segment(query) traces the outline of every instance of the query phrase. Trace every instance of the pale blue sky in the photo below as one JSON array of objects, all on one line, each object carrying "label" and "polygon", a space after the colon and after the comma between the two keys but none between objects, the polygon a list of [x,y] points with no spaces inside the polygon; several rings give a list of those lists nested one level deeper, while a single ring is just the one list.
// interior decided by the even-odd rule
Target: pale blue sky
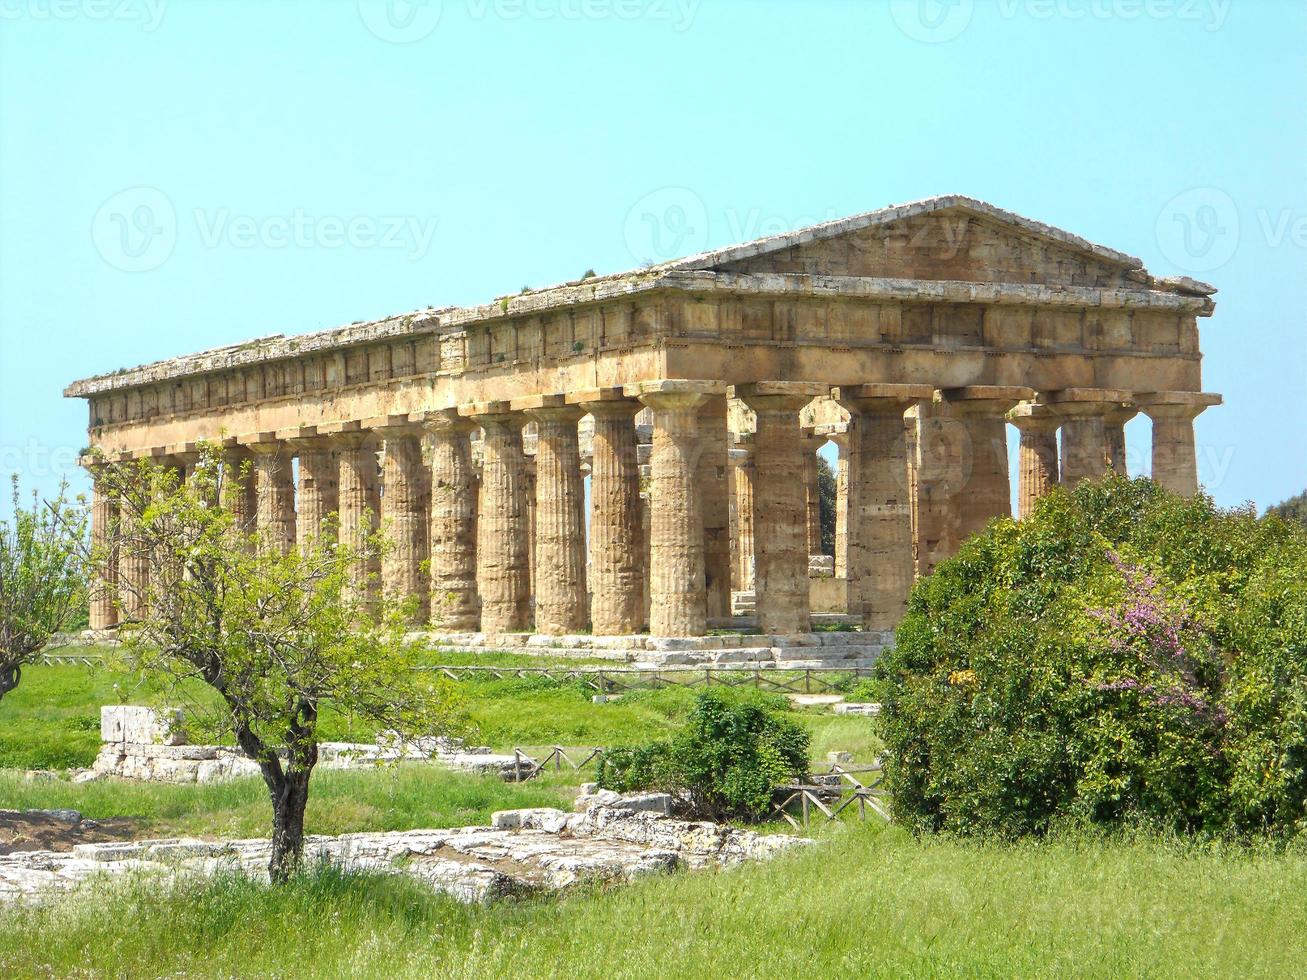
[{"label": "pale blue sky", "polygon": [[[975,196],[1141,257],[1156,275],[1190,274],[1219,286],[1217,315],[1201,322],[1206,387],[1227,397],[1197,421],[1201,477],[1220,503],[1273,503],[1307,486],[1307,7],[1277,0],[910,0],[904,3],[729,0],[431,0],[427,4],[207,0],[0,0],[0,467],[49,492],[64,472],[81,485],[72,457],[85,441],[84,403],[60,397],[73,378],[272,333],[302,332],[431,305],[463,304],[596,271],[603,272],[942,192]],[[1134,469],[1144,466],[1148,423],[1130,425]]]}]

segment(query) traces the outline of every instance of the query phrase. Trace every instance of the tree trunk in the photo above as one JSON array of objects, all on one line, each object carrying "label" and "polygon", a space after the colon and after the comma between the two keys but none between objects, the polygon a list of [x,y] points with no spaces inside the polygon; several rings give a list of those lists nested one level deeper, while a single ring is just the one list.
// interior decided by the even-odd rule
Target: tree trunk
[{"label": "tree trunk", "polygon": [[0,667],[0,698],[11,691],[18,685],[21,678],[21,666],[16,664]]},{"label": "tree trunk", "polygon": [[308,796],[311,769],[293,769],[289,768],[275,786],[270,783],[269,787],[273,808],[273,828],[269,869],[271,881],[275,884],[283,883],[300,868],[303,853],[304,819]]}]

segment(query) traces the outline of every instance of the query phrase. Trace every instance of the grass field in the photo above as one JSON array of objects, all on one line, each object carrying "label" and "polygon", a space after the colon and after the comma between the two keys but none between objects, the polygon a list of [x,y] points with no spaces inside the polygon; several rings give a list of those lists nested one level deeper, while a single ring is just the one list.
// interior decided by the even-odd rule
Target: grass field
[{"label": "grass field", "polygon": [[[851,974],[879,976],[1302,976],[1307,958],[1307,854],[1199,846],[1165,841],[1068,840],[1012,845],[918,839],[874,821],[818,827],[819,845],[763,865],[645,880],[626,887],[580,889],[566,895],[471,908],[432,895],[408,879],[317,873],[277,890],[238,878],[203,882],[94,884],[67,898],[31,907],[0,909],[0,976],[128,976],[755,977]],[[86,765],[96,753],[100,704],[148,700],[126,674],[62,665],[30,669],[18,690],[0,702],[0,808],[77,808],[90,817],[129,817],[141,836],[265,836],[270,816],[265,790],[257,778],[205,786],[29,779],[15,769]],[[569,805],[581,776],[570,771],[518,785],[417,764],[371,771],[320,771],[314,777],[306,824],[311,834],[480,824],[497,808]],[[461,681],[480,740],[495,747],[614,745],[664,736],[676,726],[694,697],[688,689],[644,691],[598,706],[582,686],[531,679]],[[812,732],[814,760],[840,748],[866,760],[881,749],[870,720],[807,709],[788,712]],[[326,719],[324,737],[371,738],[339,718]]]},{"label": "grass field", "polygon": [[164,895],[143,884],[113,898],[91,891],[42,907],[0,911],[0,975],[516,977],[1045,976],[1300,977],[1307,958],[1307,856],[1208,851],[1158,843],[1052,843],[1003,847],[912,839],[898,830],[871,825],[832,829],[817,847],[761,865],[646,880],[629,886],[473,909],[431,896],[405,880],[325,875],[306,878],[280,891],[235,880],[183,885]]},{"label": "grass field", "polygon": [[[560,683],[543,678],[499,679],[459,681],[475,729],[471,740],[500,750],[555,745],[595,747],[646,741],[665,735],[691,706],[693,691],[675,688],[638,691],[604,705],[591,704],[592,691],[578,683]],[[102,704],[149,703],[154,694],[141,686],[139,679],[123,671],[74,665],[28,667],[18,688],[0,701],[0,768],[53,769],[90,766],[99,747],[99,709]],[[829,750],[851,751],[859,758],[873,756],[880,746],[867,719],[798,709],[791,715],[812,731],[814,759],[822,759]],[[376,732],[351,725],[348,719],[324,711],[320,732],[325,740],[373,741]],[[489,663],[505,666],[545,666],[551,662],[540,658],[505,655],[462,657],[441,653],[441,663]],[[199,684],[187,695],[205,702],[213,699]]]}]

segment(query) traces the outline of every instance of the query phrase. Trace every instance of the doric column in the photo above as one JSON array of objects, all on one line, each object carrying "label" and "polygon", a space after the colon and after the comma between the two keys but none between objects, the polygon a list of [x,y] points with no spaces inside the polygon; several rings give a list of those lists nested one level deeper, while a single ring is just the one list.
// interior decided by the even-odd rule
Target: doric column
[{"label": "doric column", "polygon": [[528,494],[521,430],[526,420],[521,414],[512,412],[507,401],[477,403],[461,412],[475,419],[483,431],[483,458],[477,523],[478,586],[482,607],[482,630],[487,633],[521,632],[530,627],[529,533]]},{"label": "doric column", "polygon": [[370,431],[364,430],[358,421],[343,423],[329,435],[336,450],[338,481],[339,542],[357,552],[358,557],[350,569],[350,587],[355,596],[375,597],[380,588],[380,561],[370,541],[377,529],[381,511],[380,486],[375,437]]},{"label": "doric column", "polygon": [[96,574],[91,583],[88,626],[93,630],[106,630],[118,625],[118,583],[116,533],[118,510],[116,500],[108,494],[103,481],[105,462],[83,462],[92,477],[91,510],[91,543],[96,556]]},{"label": "doric column", "polygon": [[1030,388],[1014,386],[970,386],[941,392],[955,420],[960,423],[965,434],[961,464],[961,485],[952,502],[957,512],[958,543],[981,531],[993,517],[1011,516],[1011,496],[1008,463],[1005,415],[1020,401],[1034,399],[1035,392]]},{"label": "doric column", "polygon": [[417,606],[412,619],[415,624],[425,624],[429,616],[429,578],[422,568],[428,557],[427,539],[429,524],[426,503],[426,472],[422,457],[422,426],[405,416],[390,416],[364,422],[382,441],[381,529],[388,542],[381,559],[381,584],[383,593],[394,600],[405,601],[416,597]]},{"label": "doric column", "polygon": [[1008,420],[1020,431],[1018,513],[1021,520],[1029,517],[1039,500],[1059,483],[1059,470],[1057,432],[1061,420],[1047,406],[1036,402],[1023,402],[1007,414]]},{"label": "doric column", "polygon": [[1082,481],[1101,479],[1110,466],[1110,454],[1105,424],[1105,413],[1111,409],[1118,407],[1130,397],[1128,392],[1110,389],[1071,388],[1049,393],[1046,397],[1050,408],[1061,420],[1061,482],[1071,488]]},{"label": "doric column", "polygon": [[307,434],[286,439],[288,444],[297,454],[299,463],[296,502],[296,540],[301,549],[309,550],[320,536],[324,521],[339,510],[339,466],[333,451],[333,443],[329,438]]},{"label": "doric column", "polygon": [[598,635],[626,635],[639,633],[645,621],[644,604],[645,548],[640,491],[640,479],[634,418],[640,404],[620,397],[620,390],[606,392],[585,393],[577,399],[594,420],[591,482],[590,575],[592,631]]},{"label": "doric column", "polygon": [[663,381],[644,383],[635,388],[641,401],[653,410],[654,423],[650,487],[650,633],[661,636],[697,636],[706,634],[706,615],[704,534],[699,494],[695,482],[699,441],[698,412],[710,395],[721,394],[718,386],[703,382]]},{"label": "doric column", "polygon": [[847,579],[848,573],[849,513],[849,461],[850,439],[847,431],[830,434],[830,440],[836,444],[838,451],[836,471],[836,507],[835,550],[835,578]]},{"label": "doric column", "polygon": [[699,435],[699,455],[695,482],[699,493],[704,530],[706,613],[709,620],[729,617],[731,609],[731,554],[729,533],[728,470],[729,431],[727,425],[727,404],[724,394],[709,397],[698,413]]},{"label": "doric column", "polygon": [[862,617],[865,629],[892,630],[903,617],[914,577],[911,504],[904,413],[909,407],[934,395],[929,385],[871,384],[833,389],[832,396],[852,415],[848,431],[849,455],[848,500],[848,613]]},{"label": "doric column", "polygon": [[287,554],[296,543],[296,528],[295,490],[292,475],[292,453],[289,447],[269,433],[261,436],[247,444],[254,457],[254,472],[256,492],[256,528],[262,546]]},{"label": "doric column", "polygon": [[536,458],[535,559],[538,572],[535,578],[535,631],[556,636],[584,631],[589,619],[586,585],[585,507],[579,448],[578,424],[584,412],[574,405],[567,405],[563,395],[546,395],[514,401],[514,408],[521,408],[537,425]]},{"label": "doric column", "polygon": [[1107,444],[1109,464],[1113,472],[1121,476],[1128,476],[1128,466],[1124,426],[1139,413],[1139,409],[1130,402],[1109,409],[1104,416],[1105,435]]},{"label": "doric column", "polygon": [[476,479],[471,454],[470,436],[476,425],[453,409],[431,413],[425,426],[432,435],[431,514],[430,537],[431,591],[431,624],[437,629],[449,631],[475,631],[479,629],[480,607],[476,577]]},{"label": "doric column", "polygon": [[223,442],[223,450],[220,497],[222,504],[230,510],[236,532],[246,538],[254,534],[257,527],[257,490],[253,455],[248,448],[237,444],[233,437]]},{"label": "doric column", "polygon": [[825,437],[813,434],[810,429],[804,429],[801,441],[803,456],[803,478],[805,494],[806,548],[808,556],[821,555],[820,487],[819,480],[819,465],[817,451],[826,441]]},{"label": "doric column", "polygon": [[1221,403],[1221,395],[1196,392],[1155,392],[1133,399],[1152,420],[1152,480],[1169,491],[1188,496],[1198,492],[1196,449],[1192,421],[1207,407]]},{"label": "doric column", "polygon": [[741,398],[756,415],[755,449],[756,479],[754,498],[755,523],[759,531],[755,539],[756,597],[759,625],[763,633],[790,634],[810,632],[810,614],[805,487],[802,480],[804,449],[798,412],[816,396],[829,392],[824,386],[789,382],[759,382],[735,387],[732,396]]},{"label": "doric column", "polygon": [[754,484],[753,433],[740,433],[735,436],[735,447],[731,452],[734,510],[732,515],[733,585],[735,591],[751,591],[754,587],[754,546],[753,542],[754,522],[753,506]]}]

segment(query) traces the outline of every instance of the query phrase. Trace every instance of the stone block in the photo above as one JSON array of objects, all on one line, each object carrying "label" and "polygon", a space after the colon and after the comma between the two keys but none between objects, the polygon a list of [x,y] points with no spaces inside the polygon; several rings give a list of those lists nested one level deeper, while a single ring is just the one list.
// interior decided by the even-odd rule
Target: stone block
[{"label": "stone block", "polygon": [[567,826],[567,814],[563,811],[551,808],[527,808],[515,810],[499,811],[492,814],[491,823],[492,828],[498,830],[540,830],[550,833],[558,833]]},{"label": "stone block", "polygon": [[834,710],[836,714],[847,714],[873,716],[880,714],[881,706],[879,703],[842,703],[835,706]]},{"label": "stone block", "polygon": [[155,709],[141,706],[113,705],[101,707],[101,739],[105,742],[175,745],[185,744],[185,738],[180,729],[184,716],[180,709]]}]

